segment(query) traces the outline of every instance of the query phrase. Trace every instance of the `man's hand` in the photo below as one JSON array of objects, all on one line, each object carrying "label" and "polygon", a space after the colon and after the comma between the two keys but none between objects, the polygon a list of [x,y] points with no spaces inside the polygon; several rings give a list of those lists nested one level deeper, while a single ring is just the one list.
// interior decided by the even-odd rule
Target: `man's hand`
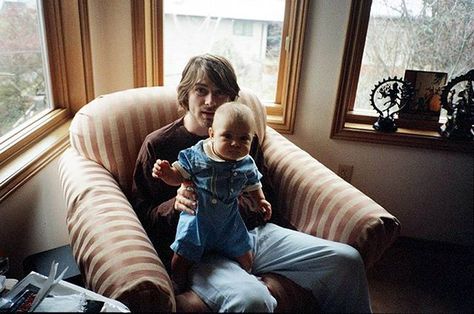
[{"label": "man's hand", "polygon": [[195,215],[195,210],[197,206],[197,196],[194,184],[190,181],[184,181],[180,187],[177,191],[177,195],[175,199],[174,208],[179,211],[185,212],[191,215]]}]

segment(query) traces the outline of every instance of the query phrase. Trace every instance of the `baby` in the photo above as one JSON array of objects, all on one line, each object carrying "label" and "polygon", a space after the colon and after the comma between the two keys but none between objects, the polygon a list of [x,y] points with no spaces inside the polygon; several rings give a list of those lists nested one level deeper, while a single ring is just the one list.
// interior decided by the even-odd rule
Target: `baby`
[{"label": "baby", "polygon": [[186,180],[191,180],[197,189],[198,203],[194,216],[185,212],[181,212],[175,239],[171,246],[174,253],[171,263],[172,278],[178,292],[184,289],[187,284],[187,274],[193,263],[199,262],[203,254],[210,251],[218,252],[237,261],[249,273],[253,264],[252,243],[245,225],[239,213],[238,204],[238,196],[243,192],[247,192],[254,199],[266,222],[270,219],[272,212],[271,205],[265,198],[260,181],[262,177],[249,153],[256,126],[254,117],[250,108],[243,104],[236,102],[229,102],[222,105],[216,110],[212,125],[209,129],[209,138],[200,141],[193,146],[180,152],[177,161],[172,164],[165,160],[157,160],[153,170],[153,175],[162,179],[167,184],[177,186]]}]

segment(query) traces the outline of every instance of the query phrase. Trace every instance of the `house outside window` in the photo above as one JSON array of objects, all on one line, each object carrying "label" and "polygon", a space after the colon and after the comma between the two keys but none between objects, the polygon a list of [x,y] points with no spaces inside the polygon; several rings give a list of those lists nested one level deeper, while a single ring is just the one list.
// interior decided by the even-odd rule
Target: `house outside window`
[{"label": "house outside window", "polygon": [[253,34],[253,23],[250,21],[239,20],[235,20],[233,24],[233,35],[238,36],[252,36]]},{"label": "house outside window", "polygon": [[[181,72],[190,57],[208,52],[224,56],[230,60],[234,67],[240,85],[251,89],[256,92],[262,101],[269,103],[275,100],[282,32],[282,24],[284,19],[285,1],[280,0],[264,1],[254,1],[251,9],[237,0],[232,1],[184,0],[165,0],[163,4],[164,16],[164,45],[164,85],[177,86],[181,77]],[[269,29],[272,32],[273,43],[268,47]],[[274,53],[266,54],[270,48]]]},{"label": "house outside window", "polygon": [[133,0],[132,5],[132,22],[134,66],[134,86],[176,86],[179,81],[182,70],[190,57],[205,53],[217,54],[228,58],[233,65],[237,75],[240,86],[254,91],[266,107],[268,124],[281,133],[293,133],[306,22],[309,0],[149,0]]}]

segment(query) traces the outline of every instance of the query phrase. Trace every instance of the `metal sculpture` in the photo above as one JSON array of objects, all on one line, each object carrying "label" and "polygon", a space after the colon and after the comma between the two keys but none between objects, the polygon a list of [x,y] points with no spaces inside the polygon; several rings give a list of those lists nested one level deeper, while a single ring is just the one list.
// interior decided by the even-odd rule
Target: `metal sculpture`
[{"label": "metal sculpture", "polygon": [[403,79],[395,77],[393,78],[389,77],[377,83],[372,91],[371,90],[370,100],[372,107],[378,112],[379,117],[373,125],[373,128],[378,131],[387,132],[393,132],[397,130],[397,127],[394,121],[394,115],[404,108],[413,95],[414,92],[410,82],[402,80]]},{"label": "metal sculpture", "polygon": [[474,73],[474,69],[463,75],[459,76],[453,79],[442,89],[441,98],[442,108],[447,109],[447,121],[440,129],[440,133],[443,137],[464,140],[474,140],[474,92],[473,87]]}]

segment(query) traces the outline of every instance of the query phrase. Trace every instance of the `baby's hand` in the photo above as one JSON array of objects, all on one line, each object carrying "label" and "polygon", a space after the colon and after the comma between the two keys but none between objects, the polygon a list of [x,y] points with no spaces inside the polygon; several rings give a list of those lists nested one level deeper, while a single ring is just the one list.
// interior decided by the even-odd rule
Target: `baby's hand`
[{"label": "baby's hand", "polygon": [[169,169],[170,171],[171,166],[169,162],[167,160],[163,160],[157,159],[153,167],[152,174],[153,177],[156,178],[160,178],[164,176]]},{"label": "baby's hand", "polygon": [[260,210],[262,212],[264,220],[267,221],[271,218],[272,214],[272,210],[271,205],[267,200],[263,199],[262,198],[259,202]]}]

